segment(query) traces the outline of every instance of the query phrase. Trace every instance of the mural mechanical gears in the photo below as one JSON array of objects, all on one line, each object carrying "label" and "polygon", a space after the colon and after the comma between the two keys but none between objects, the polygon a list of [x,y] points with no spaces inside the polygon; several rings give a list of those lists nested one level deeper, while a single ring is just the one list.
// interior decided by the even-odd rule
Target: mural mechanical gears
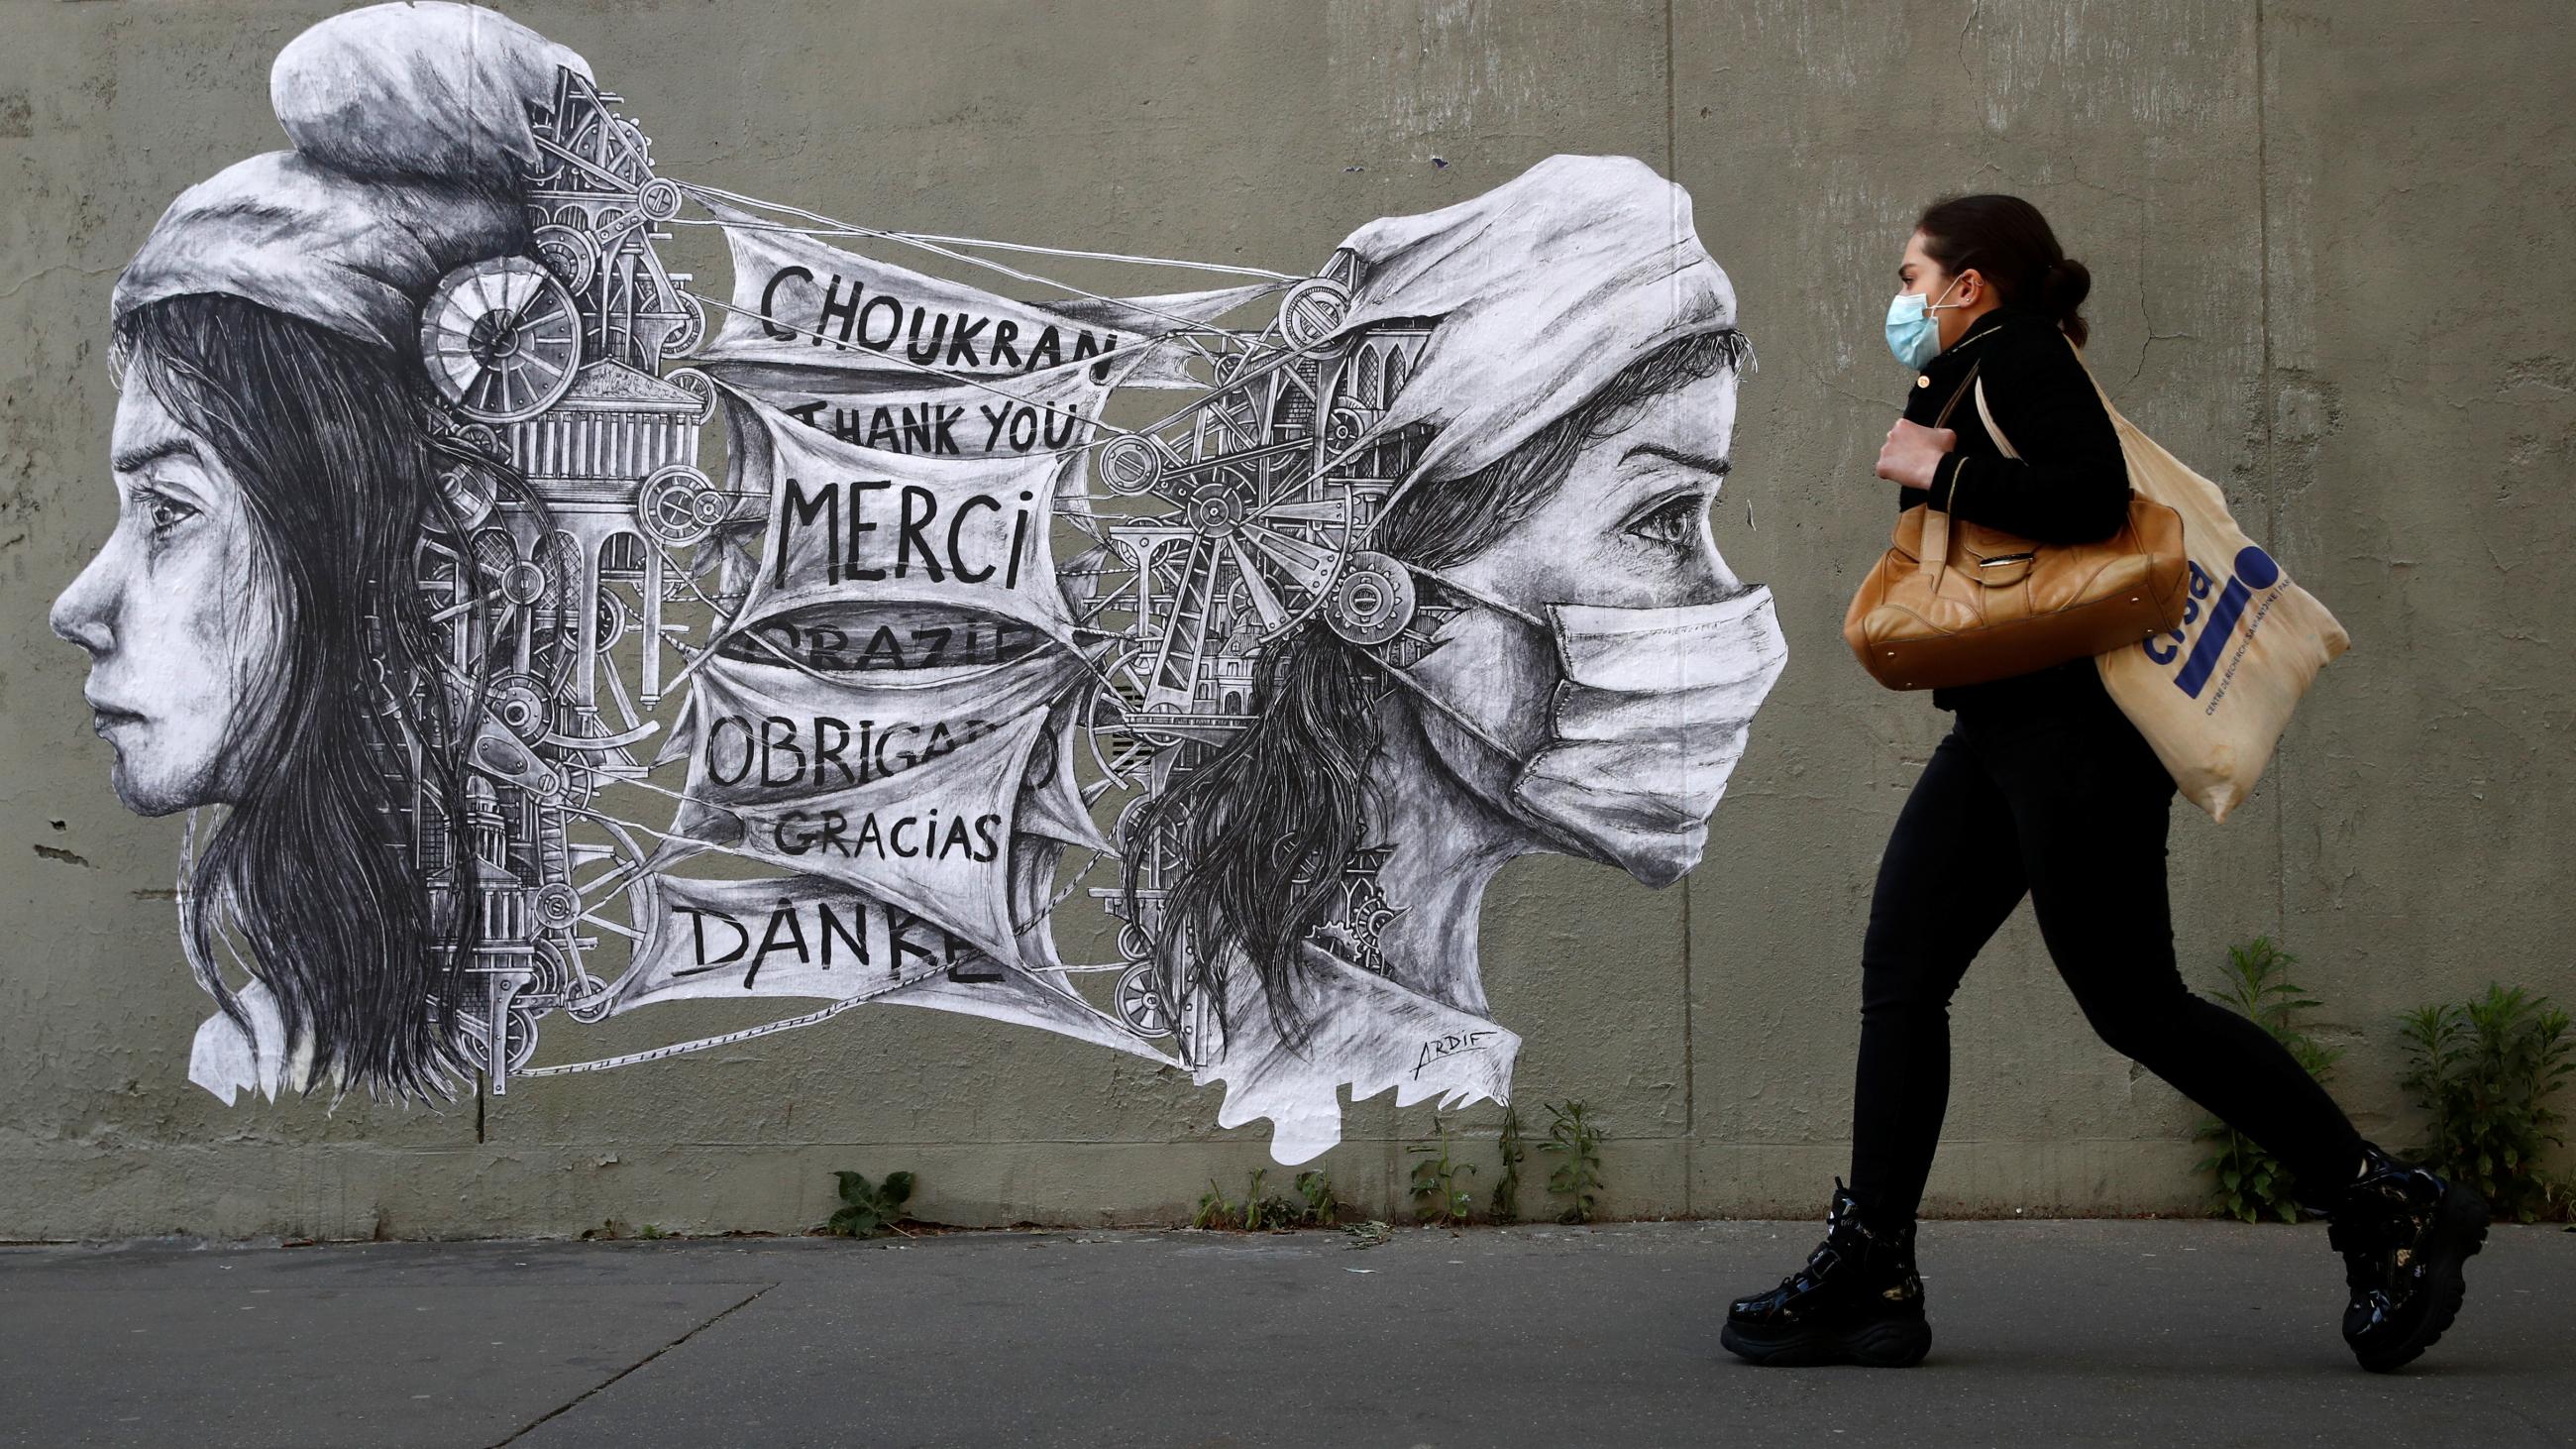
[{"label": "mural mechanical gears", "polygon": [[1220,538],[1234,534],[1243,526],[1252,511],[1241,492],[1221,479],[1197,490],[1185,505],[1184,513],[1191,527],[1203,537]]},{"label": "mural mechanical gears", "polygon": [[581,293],[596,275],[600,257],[599,244],[587,233],[559,223],[537,227],[533,234],[534,249],[549,271],[571,291]]},{"label": "mural mechanical gears", "polygon": [[509,423],[531,418],[553,406],[570,389],[581,358],[582,323],[573,295],[546,265],[528,257],[504,256],[461,267],[443,277],[421,310],[420,347],[429,376],[442,396],[468,418],[485,423]]},{"label": "mural mechanical gears", "polygon": [[1382,645],[1400,636],[1412,619],[1417,601],[1410,571],[1400,562],[1382,553],[1363,551],[1349,556],[1324,608],[1323,618],[1336,635],[1352,643],[1367,646]]},{"label": "mural mechanical gears", "polygon": [[1340,333],[1349,313],[1351,299],[1348,290],[1335,280],[1314,277],[1291,288],[1280,304],[1278,325],[1282,341],[1294,352],[1307,355],[1324,349]]},{"label": "mural mechanical gears", "polygon": [[571,928],[581,915],[581,904],[578,894],[570,884],[562,881],[550,881],[537,889],[530,898],[531,914],[540,925],[549,930],[562,930]]},{"label": "mural mechanical gears", "polygon": [[1154,967],[1150,962],[1140,961],[1120,973],[1115,991],[1115,1005],[1120,1018],[1130,1029],[1147,1038],[1157,1038],[1171,1034],[1172,1022],[1154,978]]},{"label": "mural mechanical gears", "polygon": [[496,486],[486,470],[457,463],[444,468],[440,474],[441,493],[456,525],[462,529],[471,529],[481,524],[490,514],[497,500]]},{"label": "mural mechanical gears", "polygon": [[509,674],[493,679],[485,693],[485,714],[520,741],[532,745],[543,741],[549,732],[552,716],[545,682],[528,674]]},{"label": "mural mechanical gears", "polygon": [[670,220],[678,215],[684,200],[684,193],[678,184],[670,179],[657,177],[646,182],[637,192],[636,203],[638,211],[649,220],[657,222]]},{"label": "mural mechanical gears", "polygon": [[649,534],[668,546],[683,547],[704,541],[724,520],[729,510],[727,499],[702,472],[681,463],[660,469],[643,482],[638,494],[637,507],[641,523]]},{"label": "mural mechanical gears", "polygon": [[1130,434],[1114,438],[1100,449],[1095,465],[1095,473],[1108,488],[1123,496],[1134,496],[1153,490],[1162,478],[1165,462],[1163,451],[1151,438]]},{"label": "mural mechanical gears", "polygon": [[686,356],[695,352],[705,339],[707,326],[704,305],[691,295],[679,294],[675,299],[679,318],[673,322],[661,348],[664,357]]},{"label": "mural mechanical gears", "polygon": [[[684,390],[701,399],[701,409],[695,421],[701,425],[713,416],[717,400],[715,385],[707,373],[695,368],[680,368],[663,375],[662,380]],[[703,308],[697,313],[703,323]]]}]

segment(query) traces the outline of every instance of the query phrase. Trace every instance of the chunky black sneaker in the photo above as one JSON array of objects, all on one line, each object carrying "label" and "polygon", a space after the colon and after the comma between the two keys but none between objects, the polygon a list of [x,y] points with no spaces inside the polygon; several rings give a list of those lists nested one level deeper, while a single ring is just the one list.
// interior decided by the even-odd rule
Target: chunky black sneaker
[{"label": "chunky black sneaker", "polygon": [[2343,1319],[2342,1333],[2364,1369],[2391,1372],[2416,1358],[2452,1325],[2464,1297],[2463,1263],[2483,1246],[2490,1215],[2488,1205],[2474,1191],[2398,1161],[2374,1145],[2364,1143],[2365,1171],[2333,1200],[2329,1233],[2332,1246],[2344,1256],[2352,1296]]},{"label": "chunky black sneaker", "polygon": [[1767,1293],[1734,1301],[1720,1341],[1726,1349],[1756,1364],[1794,1366],[1852,1363],[1881,1367],[1909,1367],[1923,1360],[1931,1341],[1922,1285],[1913,1258],[1915,1229],[1911,1224],[1896,1231],[1875,1231],[1861,1220],[1856,1201],[1838,1179],[1827,1217],[1827,1236],[1801,1270]]}]

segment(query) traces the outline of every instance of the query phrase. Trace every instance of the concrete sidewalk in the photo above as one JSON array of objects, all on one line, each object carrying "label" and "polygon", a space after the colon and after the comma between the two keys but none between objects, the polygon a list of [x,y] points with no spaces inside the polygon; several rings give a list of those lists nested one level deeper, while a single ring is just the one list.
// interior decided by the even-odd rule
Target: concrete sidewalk
[{"label": "concrete sidewalk", "polygon": [[1252,1236],[1180,1232],[988,1233],[860,1243],[805,1239],[231,1248],[154,1245],[0,1249],[0,1444],[255,1446],[1217,1445],[1412,1446],[1771,1444],[2566,1445],[2576,1441],[2576,1234],[2499,1226],[2471,1269],[2467,1312],[2426,1360],[2393,1378],[2361,1374],[2335,1334],[2341,1275],[2319,1229],[2166,1222],[1930,1223],[1922,1255],[1937,1334],[1931,1360],[1915,1371],[1754,1370],[1716,1347],[1724,1297],[1771,1283],[1813,1245],[1815,1225],[1741,1222],[1449,1231],[1407,1229],[1365,1251],[1335,1233]]}]

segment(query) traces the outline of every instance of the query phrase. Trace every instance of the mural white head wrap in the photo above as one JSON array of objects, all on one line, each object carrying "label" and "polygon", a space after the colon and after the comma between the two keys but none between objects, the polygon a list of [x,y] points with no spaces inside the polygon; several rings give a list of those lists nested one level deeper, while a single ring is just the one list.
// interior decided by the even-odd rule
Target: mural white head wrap
[{"label": "mural white head wrap", "polygon": [[1689,193],[1631,157],[1556,156],[1472,200],[1426,214],[1381,219],[1353,233],[1342,243],[1361,263],[1347,325],[1356,328],[1401,318],[1436,319],[1433,336],[1379,429],[1381,433],[1427,423],[1438,430],[1402,486],[1463,477],[1505,456],[1595,393],[1625,368],[1677,339],[1734,327],[1737,303],[1729,280],[1697,238]]},{"label": "mural white head wrap", "polygon": [[526,111],[553,98],[558,66],[589,76],[581,56],[494,12],[457,3],[382,4],[337,15],[308,29],[280,53],[271,73],[272,104],[295,150],[249,157],[179,195],[131,261],[111,294],[111,322],[148,303],[189,294],[224,293],[408,355],[418,346],[420,304],[442,276],[459,264],[529,249],[520,176],[539,156]]},{"label": "mural white head wrap", "polygon": [[[1557,156],[1475,199],[1425,215],[1379,220],[1343,243],[1360,261],[1351,319],[1354,327],[1399,318],[1432,318],[1433,335],[1378,431],[1428,423],[1437,430],[1399,490],[1454,482],[1498,461],[1598,393],[1624,370],[1678,340],[1734,329],[1737,308],[1731,284],[1695,234],[1689,194],[1632,158]],[[1649,885],[1668,885],[1699,862],[1707,823],[1744,745],[1752,716],[1786,664],[1786,649],[1767,588],[1682,608],[1546,607],[1545,617],[1486,598],[1478,602],[1549,639],[1559,674],[1542,743],[1532,752],[1508,747],[1522,704],[1501,696],[1436,687],[1407,671],[1418,692],[1519,766],[1512,793],[1520,808],[1574,851],[1620,866]]]}]

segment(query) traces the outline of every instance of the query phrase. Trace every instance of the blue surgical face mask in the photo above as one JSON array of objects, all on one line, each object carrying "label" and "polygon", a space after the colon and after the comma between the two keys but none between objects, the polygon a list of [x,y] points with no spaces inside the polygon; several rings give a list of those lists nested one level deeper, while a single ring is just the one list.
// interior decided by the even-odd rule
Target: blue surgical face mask
[{"label": "blue surgical face mask", "polygon": [[[1886,316],[1885,333],[1892,354],[1902,365],[1919,372],[1940,352],[1937,322],[1932,313],[1965,304],[1943,304],[1938,298],[1928,304],[1921,294],[1901,293],[1892,299]],[[1946,287],[1940,297],[1946,298],[1952,288]],[[1955,277],[1950,287],[1957,286]]]}]

